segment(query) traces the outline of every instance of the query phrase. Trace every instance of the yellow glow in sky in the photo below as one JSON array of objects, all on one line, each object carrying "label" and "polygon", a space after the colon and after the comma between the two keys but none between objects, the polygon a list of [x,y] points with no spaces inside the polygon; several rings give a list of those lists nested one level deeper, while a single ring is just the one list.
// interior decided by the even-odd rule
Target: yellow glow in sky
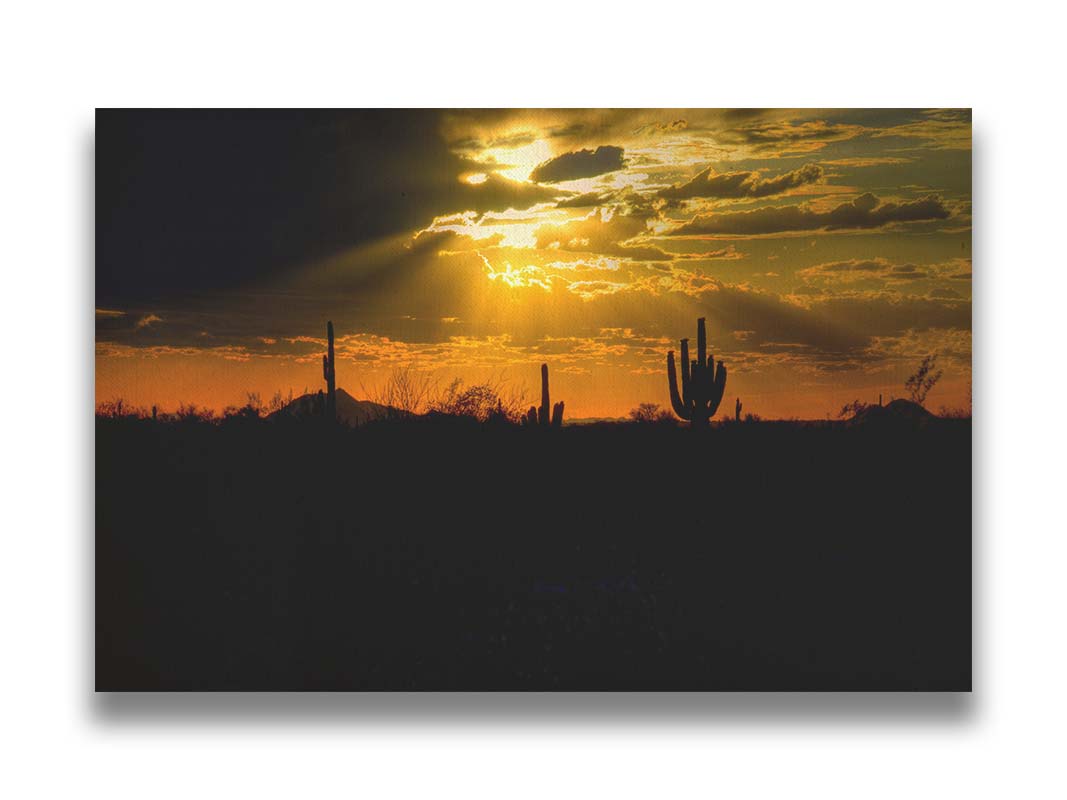
[{"label": "yellow glow in sky", "polygon": [[553,151],[548,142],[542,138],[528,144],[516,147],[500,147],[487,149],[480,156],[486,160],[501,164],[505,167],[495,171],[510,180],[527,181],[531,173],[535,167],[553,157]]}]

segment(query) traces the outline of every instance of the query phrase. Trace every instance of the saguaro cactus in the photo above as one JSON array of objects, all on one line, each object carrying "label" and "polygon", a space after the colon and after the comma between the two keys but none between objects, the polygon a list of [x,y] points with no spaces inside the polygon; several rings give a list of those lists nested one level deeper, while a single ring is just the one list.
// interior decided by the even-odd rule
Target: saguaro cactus
[{"label": "saguaro cactus", "polygon": [[328,321],[327,326],[328,352],[323,357],[323,373],[327,388],[325,404],[325,415],[328,420],[332,421],[336,419],[336,391],[335,368],[334,339],[334,332],[332,321]]},{"label": "saguaro cactus", "polygon": [[712,356],[707,353],[705,318],[699,318],[698,325],[697,359],[689,361],[688,339],[680,339],[682,387],[680,395],[679,391],[673,351],[669,351],[667,357],[667,369],[671,404],[676,415],[690,422],[693,428],[704,427],[716,412],[721,402],[726,384],[727,370],[720,360],[716,367]]},{"label": "saguaro cactus", "polygon": [[550,401],[548,371],[548,364],[541,364],[541,407],[531,406],[523,420],[523,424],[530,426],[561,428],[565,403],[561,401],[550,407]]},{"label": "saguaro cactus", "polygon": [[735,421],[741,421],[742,404],[739,398],[735,398]]}]

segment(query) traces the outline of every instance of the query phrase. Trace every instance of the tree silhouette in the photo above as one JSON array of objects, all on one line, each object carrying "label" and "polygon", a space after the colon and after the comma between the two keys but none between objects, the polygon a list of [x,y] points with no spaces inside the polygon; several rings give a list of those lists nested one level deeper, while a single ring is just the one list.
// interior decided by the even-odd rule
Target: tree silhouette
[{"label": "tree silhouette", "polygon": [[645,402],[640,404],[629,412],[628,416],[633,422],[645,424],[658,423],[674,423],[674,418],[668,410],[662,409],[658,404]]}]

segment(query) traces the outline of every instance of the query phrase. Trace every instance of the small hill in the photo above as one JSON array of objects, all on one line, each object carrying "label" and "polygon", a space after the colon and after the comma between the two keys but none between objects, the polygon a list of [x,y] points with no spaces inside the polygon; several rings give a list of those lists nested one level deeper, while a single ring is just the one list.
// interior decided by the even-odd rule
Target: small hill
[{"label": "small hill", "polygon": [[873,425],[906,425],[917,426],[925,424],[937,418],[933,414],[917,403],[902,399],[895,399],[884,406],[876,405],[871,405],[858,412],[848,421],[852,424]]},{"label": "small hill", "polygon": [[[389,415],[403,413],[390,407],[367,400],[358,400],[339,387],[336,392],[337,415],[340,420],[352,426],[357,426]],[[319,412],[319,393],[308,393],[294,399],[291,403],[269,415],[267,419],[276,419],[288,417],[301,418],[316,416]]]}]

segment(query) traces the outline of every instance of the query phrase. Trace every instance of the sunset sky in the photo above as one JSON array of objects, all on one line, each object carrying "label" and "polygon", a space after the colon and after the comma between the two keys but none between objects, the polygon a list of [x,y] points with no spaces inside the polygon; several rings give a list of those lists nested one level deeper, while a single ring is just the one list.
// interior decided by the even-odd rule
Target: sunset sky
[{"label": "sunset sky", "polygon": [[244,403],[246,394],[319,390],[327,318],[337,329],[337,385],[358,397],[371,396],[394,369],[409,366],[439,381],[499,379],[534,393],[542,361],[551,365],[553,400],[565,399],[569,418],[620,416],[642,401],[669,407],[664,356],[706,316],[710,348],[730,369],[721,415],[738,395],[749,411],[767,417],[824,418],[850,400],[904,395],[903,382],[926,354],[937,354],[945,375],[926,405],[971,408],[971,121],[967,110],[672,110],[249,112],[98,112],[96,127],[96,397],[170,409],[185,401],[216,408]]}]

